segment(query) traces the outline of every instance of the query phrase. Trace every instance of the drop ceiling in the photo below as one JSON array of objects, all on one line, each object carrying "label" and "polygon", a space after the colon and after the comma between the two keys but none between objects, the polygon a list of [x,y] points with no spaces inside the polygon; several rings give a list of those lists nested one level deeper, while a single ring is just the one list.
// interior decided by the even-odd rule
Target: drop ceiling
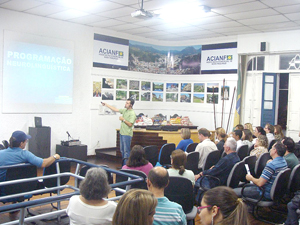
[{"label": "drop ceiling", "polygon": [[[193,40],[207,38],[223,37],[241,34],[245,34],[269,32],[293,30],[300,30],[300,0],[202,0],[198,0],[199,5],[204,5],[212,8],[211,12],[202,18],[191,20],[184,20],[175,22],[169,21],[167,22],[159,18],[154,18],[143,20],[131,17],[130,13],[140,8],[137,0],[101,0],[95,1],[91,7],[84,6],[78,7],[68,5],[62,0],[0,0],[0,8],[16,11],[43,17],[55,19],[102,29],[103,28],[117,32],[124,33],[145,38],[149,38],[154,40],[171,41]],[[188,0],[144,0],[144,9],[148,11],[153,11],[176,2],[185,1],[188,5]]]}]

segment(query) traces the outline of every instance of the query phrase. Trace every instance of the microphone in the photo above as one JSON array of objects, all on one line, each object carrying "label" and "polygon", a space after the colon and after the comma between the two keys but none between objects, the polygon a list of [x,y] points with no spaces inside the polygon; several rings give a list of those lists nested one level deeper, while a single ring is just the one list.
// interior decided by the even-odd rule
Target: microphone
[{"label": "microphone", "polygon": [[71,138],[71,136],[68,131],[65,132],[68,134],[68,138]]}]

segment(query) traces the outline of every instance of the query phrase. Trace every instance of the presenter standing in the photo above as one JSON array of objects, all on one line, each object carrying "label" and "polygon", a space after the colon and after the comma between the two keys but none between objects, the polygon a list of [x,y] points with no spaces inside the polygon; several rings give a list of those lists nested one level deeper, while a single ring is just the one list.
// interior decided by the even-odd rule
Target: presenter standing
[{"label": "presenter standing", "polygon": [[[113,111],[118,112],[122,114],[119,118],[121,122],[120,135],[120,150],[122,155],[122,159],[127,158],[129,159],[131,142],[133,134],[133,126],[136,119],[136,115],[133,109],[134,101],[135,100],[130,98],[126,100],[125,107],[124,109],[118,109],[106,103],[102,103],[102,105],[107,107]],[[126,164],[126,160],[122,163]]]}]

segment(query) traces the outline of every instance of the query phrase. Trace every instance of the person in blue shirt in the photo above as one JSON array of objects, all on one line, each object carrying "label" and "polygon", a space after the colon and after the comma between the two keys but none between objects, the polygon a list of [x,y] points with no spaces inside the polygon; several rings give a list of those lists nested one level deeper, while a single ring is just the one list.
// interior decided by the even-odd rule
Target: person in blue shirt
[{"label": "person in blue shirt", "polygon": [[194,140],[190,139],[191,135],[190,129],[188,128],[182,128],[181,131],[181,136],[183,140],[180,141],[176,148],[176,149],[180,149],[184,151],[186,151],[187,146],[192,143],[194,142],[192,141]]},{"label": "person in blue shirt", "polygon": [[[29,163],[38,167],[47,167],[51,165],[56,159],[60,159],[60,155],[56,154],[47,158],[43,159],[34,155],[34,154],[29,151],[24,149],[28,140],[32,137],[31,136],[26,134],[22,131],[14,131],[9,141],[9,148],[0,151],[0,166],[5,166],[18,164],[23,163]],[[0,182],[5,181],[6,177],[6,169],[0,169]]]},{"label": "person in blue shirt", "polygon": [[270,150],[270,156],[271,156],[273,160],[269,161],[266,165],[260,177],[259,178],[255,178],[251,175],[247,174],[245,178],[249,181],[252,181],[255,185],[259,186],[257,187],[253,186],[244,189],[244,196],[251,198],[258,199],[260,198],[261,194],[261,192],[258,187],[264,187],[265,192],[264,193],[264,199],[270,200],[271,199],[270,194],[271,189],[274,181],[279,172],[287,168],[287,164],[285,159],[283,157],[286,151],[286,147],[279,141],[274,144]]}]

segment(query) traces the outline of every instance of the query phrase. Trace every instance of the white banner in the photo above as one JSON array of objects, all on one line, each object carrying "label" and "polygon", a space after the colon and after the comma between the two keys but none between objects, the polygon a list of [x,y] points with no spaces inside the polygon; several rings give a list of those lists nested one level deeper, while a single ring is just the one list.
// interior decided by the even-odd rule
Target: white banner
[{"label": "white banner", "polygon": [[94,40],[93,63],[110,64],[108,65],[126,66],[127,68],[128,64],[129,46],[127,45],[118,44],[114,43],[96,40]]},{"label": "white banner", "polygon": [[237,48],[229,48],[227,49],[220,49],[206,50],[202,50],[201,61],[201,71],[210,70],[233,70],[238,69],[238,59]]}]

